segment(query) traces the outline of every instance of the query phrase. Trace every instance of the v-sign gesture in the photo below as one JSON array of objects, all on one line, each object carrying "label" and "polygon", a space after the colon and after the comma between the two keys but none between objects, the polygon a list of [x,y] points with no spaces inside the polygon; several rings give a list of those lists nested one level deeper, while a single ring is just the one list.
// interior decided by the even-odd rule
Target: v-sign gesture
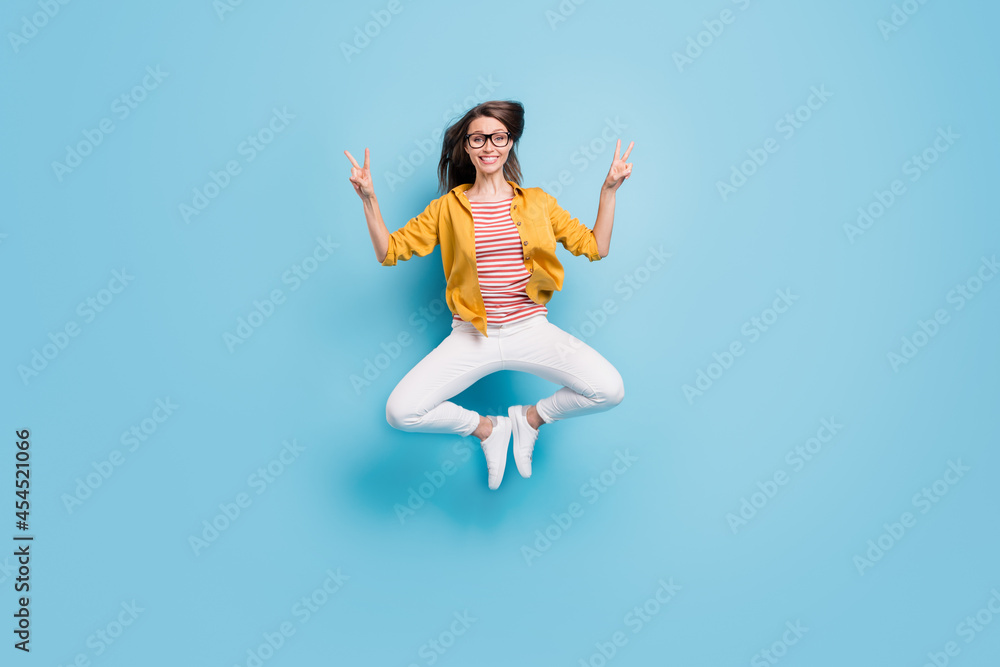
[{"label": "v-sign gesture", "polygon": [[605,182],[604,187],[614,193],[631,174],[632,164],[626,161],[634,145],[634,141],[630,143],[624,155],[619,158],[621,143],[621,139],[618,139],[612,164]]},{"label": "v-sign gesture", "polygon": [[351,175],[349,179],[358,195],[363,199],[368,199],[372,197],[374,193],[369,164],[369,150],[366,146],[363,166],[359,166],[351,154],[346,149],[344,152],[352,163]]}]

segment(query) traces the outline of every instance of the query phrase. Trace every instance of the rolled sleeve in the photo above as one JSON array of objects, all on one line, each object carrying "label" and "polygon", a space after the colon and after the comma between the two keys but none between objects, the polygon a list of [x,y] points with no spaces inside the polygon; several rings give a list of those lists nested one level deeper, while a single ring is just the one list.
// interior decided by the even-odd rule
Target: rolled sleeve
[{"label": "rolled sleeve", "polygon": [[399,261],[408,260],[412,255],[425,256],[432,252],[439,242],[439,215],[442,210],[442,200],[438,198],[429,203],[425,209],[415,217],[410,219],[405,225],[389,235],[387,253],[381,264],[385,266],[393,266]]},{"label": "rolled sleeve", "polygon": [[557,200],[549,194],[545,193],[548,217],[555,237],[568,251],[577,256],[584,255],[592,262],[601,259],[596,238],[593,231],[558,205]]}]

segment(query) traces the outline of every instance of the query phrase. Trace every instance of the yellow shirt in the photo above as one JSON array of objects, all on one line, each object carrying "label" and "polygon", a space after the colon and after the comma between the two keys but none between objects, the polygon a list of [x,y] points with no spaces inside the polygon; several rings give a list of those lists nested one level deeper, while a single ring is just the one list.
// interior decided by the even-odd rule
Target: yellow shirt
[{"label": "yellow shirt", "polygon": [[[387,254],[381,265],[391,266],[414,255],[424,256],[432,252],[439,243],[446,282],[446,301],[451,311],[486,335],[486,311],[480,289],[476,260],[474,224],[470,203],[464,193],[474,184],[462,184],[429,203],[425,210],[390,235]],[[601,259],[593,231],[558,205],[555,198],[537,187],[523,188],[511,181],[507,181],[515,191],[509,212],[521,238],[524,266],[530,274],[525,293],[536,303],[547,304],[555,290],[561,290],[565,271],[556,256],[556,240],[574,255],[586,255],[591,262]]]}]

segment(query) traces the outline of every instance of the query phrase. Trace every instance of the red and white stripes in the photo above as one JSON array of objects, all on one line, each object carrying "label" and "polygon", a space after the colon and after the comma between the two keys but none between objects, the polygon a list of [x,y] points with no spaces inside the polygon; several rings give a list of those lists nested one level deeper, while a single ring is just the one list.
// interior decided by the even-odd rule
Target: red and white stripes
[{"label": "red and white stripes", "polygon": [[[525,287],[531,274],[524,268],[522,244],[520,236],[510,214],[511,198],[496,202],[471,202],[475,230],[476,258],[480,287],[487,313],[487,324],[492,325],[514,322],[539,313],[547,313],[546,306],[532,301],[527,295]],[[462,320],[456,313],[453,320]]]}]

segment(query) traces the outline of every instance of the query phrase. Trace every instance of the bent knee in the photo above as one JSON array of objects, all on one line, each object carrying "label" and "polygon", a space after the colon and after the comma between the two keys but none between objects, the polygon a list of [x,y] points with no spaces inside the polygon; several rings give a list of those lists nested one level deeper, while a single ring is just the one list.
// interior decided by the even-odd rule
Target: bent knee
[{"label": "bent knee", "polygon": [[611,407],[618,405],[623,401],[625,393],[623,380],[617,371],[611,379],[604,385],[602,392],[603,400],[602,402]]},{"label": "bent knee", "polygon": [[415,415],[411,409],[400,401],[391,396],[386,405],[386,419],[389,425],[396,429],[402,430],[406,430],[414,424]]},{"label": "bent knee", "polygon": [[613,390],[608,393],[608,405],[617,405],[625,399],[625,384],[619,376],[618,380],[615,384]]}]

